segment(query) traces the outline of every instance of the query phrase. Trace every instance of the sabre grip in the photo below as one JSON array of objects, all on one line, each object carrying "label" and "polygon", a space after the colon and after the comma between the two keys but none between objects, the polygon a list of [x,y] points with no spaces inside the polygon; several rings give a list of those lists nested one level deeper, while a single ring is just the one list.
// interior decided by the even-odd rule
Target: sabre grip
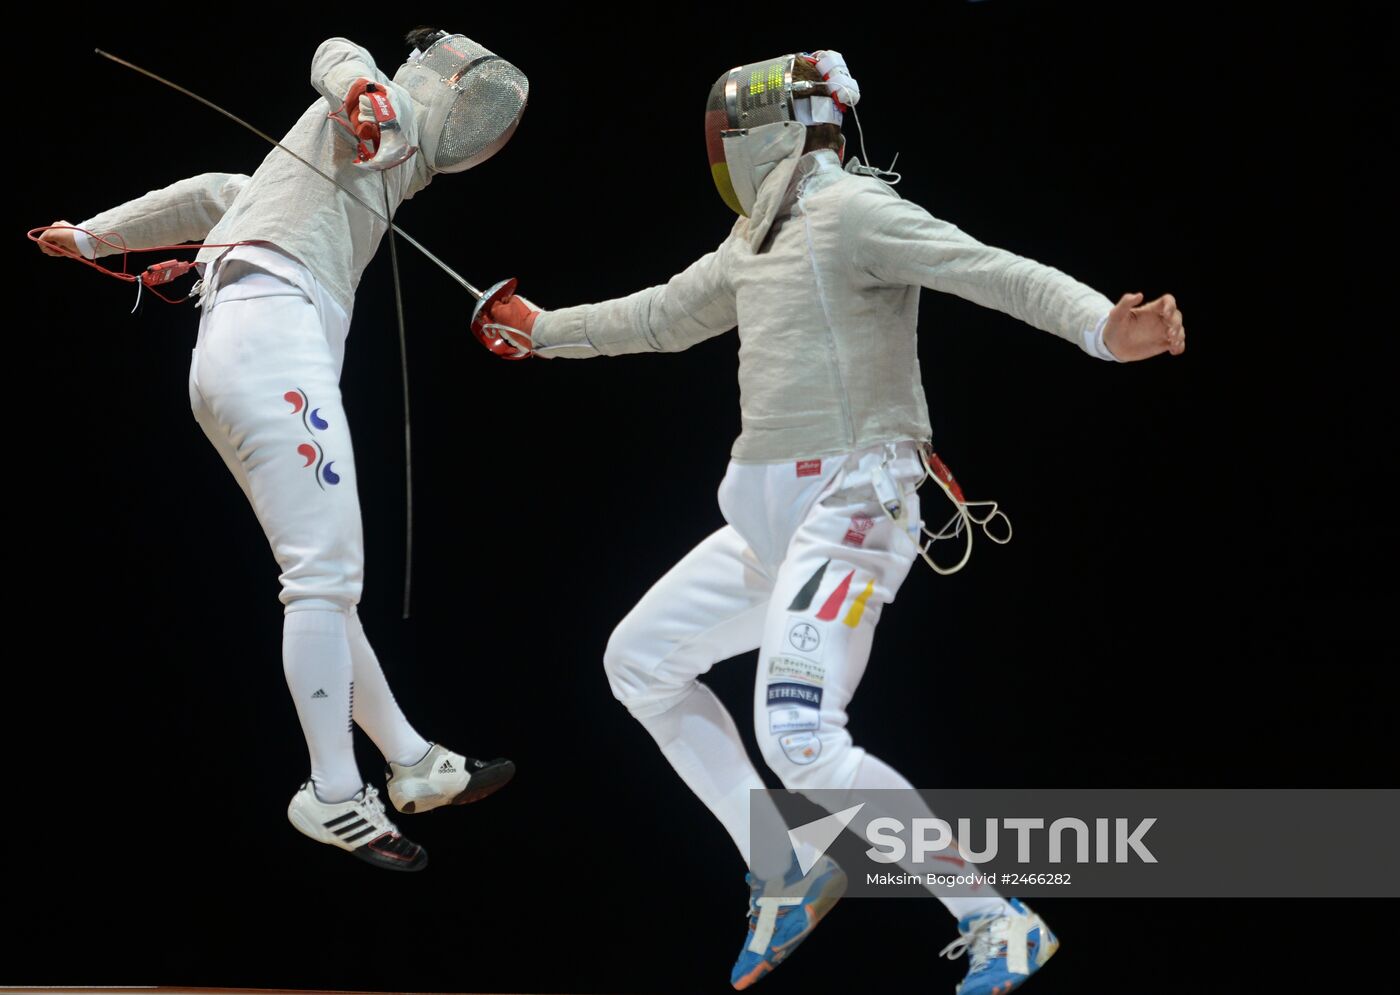
[{"label": "sabre grip", "polygon": [[533,345],[530,335],[538,309],[523,298],[514,295],[519,282],[513,278],[497,282],[481,296],[472,313],[471,330],[479,342],[495,355],[512,360],[523,359],[533,355]]},{"label": "sabre grip", "polygon": [[356,147],[354,165],[380,171],[390,169],[402,163],[416,153],[417,147],[409,143],[401,128],[388,91],[383,85],[366,78],[360,78],[353,84],[340,108],[327,116],[348,131]]}]

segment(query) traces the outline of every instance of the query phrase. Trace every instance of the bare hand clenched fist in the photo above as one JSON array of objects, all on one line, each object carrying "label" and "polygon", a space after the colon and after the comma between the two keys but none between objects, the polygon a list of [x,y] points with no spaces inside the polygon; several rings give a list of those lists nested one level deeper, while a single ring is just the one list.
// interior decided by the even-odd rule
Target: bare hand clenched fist
[{"label": "bare hand clenched fist", "polygon": [[1120,361],[1133,361],[1145,359],[1167,352],[1173,355],[1181,355],[1185,349],[1185,336],[1183,318],[1172,295],[1166,294],[1147,304],[1142,304],[1143,293],[1124,294],[1110,312],[1104,331],[1104,343]]},{"label": "bare hand clenched fist", "polygon": [[73,230],[70,221],[58,220],[51,223],[55,226],[68,226],[66,227],[54,227],[42,234],[39,238],[38,244],[40,249],[44,254],[52,256],[78,255],[79,251],[76,244]]}]

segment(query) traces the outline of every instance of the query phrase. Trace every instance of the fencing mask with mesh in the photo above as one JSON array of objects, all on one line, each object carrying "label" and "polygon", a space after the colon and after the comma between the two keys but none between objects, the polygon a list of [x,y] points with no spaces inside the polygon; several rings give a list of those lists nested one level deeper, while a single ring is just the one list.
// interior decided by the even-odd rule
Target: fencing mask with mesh
[{"label": "fencing mask with mesh", "polygon": [[527,78],[518,68],[464,35],[439,32],[424,51],[415,51],[392,79],[406,90],[418,106],[419,144],[432,172],[458,173],[484,162],[502,148],[512,137],[527,103],[529,86]]}]

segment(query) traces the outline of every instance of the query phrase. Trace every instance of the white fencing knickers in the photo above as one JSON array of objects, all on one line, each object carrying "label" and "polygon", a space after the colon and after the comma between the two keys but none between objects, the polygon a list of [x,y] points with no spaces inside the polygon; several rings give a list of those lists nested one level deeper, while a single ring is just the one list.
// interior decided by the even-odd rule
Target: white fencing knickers
[{"label": "white fencing knickers", "polygon": [[[362,587],[363,539],[351,440],[338,386],[350,318],[293,259],[267,249],[239,248],[220,260],[205,302],[189,380],[191,404],[196,419],[249,499],[281,569],[281,600],[288,610],[348,610],[358,603]],[[259,268],[251,271],[234,253],[256,260]]]},{"label": "white fencing knickers", "polygon": [[[756,873],[778,869],[757,867],[748,842],[749,790],[763,787],[722,705],[696,678],[719,661],[759,648],[753,707],[757,738],[766,762],[790,789],[854,787],[866,757],[846,729],[846,709],[863,675],[882,607],[892,601],[917,555],[918,499],[914,489],[924,475],[915,443],[900,443],[842,456],[775,464],[731,464],[720,490],[720,506],[729,524],[706,539],[651,588],[613,633],[604,659],[613,693],[646,726],[686,782],[719,817]],[[883,465],[906,505],[899,525],[881,509],[871,476]]]},{"label": "white fencing knickers", "polygon": [[403,717],[355,612],[362,590],[363,544],[354,457],[338,384],[350,318],[299,262],[267,246],[240,246],[215,263],[192,362],[189,384],[193,414],[251,503],[281,570],[280,599],[285,607],[283,664],[311,758],[311,779],[322,801],[343,801],[363,787],[353,753],[351,721],[365,729],[388,761],[415,763],[430,747]]}]

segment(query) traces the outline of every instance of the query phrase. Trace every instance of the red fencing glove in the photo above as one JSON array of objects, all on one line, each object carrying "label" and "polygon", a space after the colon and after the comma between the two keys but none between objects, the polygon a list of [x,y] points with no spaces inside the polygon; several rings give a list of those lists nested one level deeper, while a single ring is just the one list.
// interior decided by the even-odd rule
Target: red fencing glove
[{"label": "red fencing glove", "polygon": [[526,299],[514,294],[518,281],[511,279],[502,282],[490,289],[477,305],[472,318],[471,329],[474,335],[489,351],[505,359],[522,359],[534,355],[531,334],[540,310]]},{"label": "red fencing glove", "polygon": [[347,129],[356,142],[355,164],[370,169],[385,171],[401,164],[418,150],[406,140],[388,91],[383,85],[361,77],[352,85],[343,106],[328,116]]}]

